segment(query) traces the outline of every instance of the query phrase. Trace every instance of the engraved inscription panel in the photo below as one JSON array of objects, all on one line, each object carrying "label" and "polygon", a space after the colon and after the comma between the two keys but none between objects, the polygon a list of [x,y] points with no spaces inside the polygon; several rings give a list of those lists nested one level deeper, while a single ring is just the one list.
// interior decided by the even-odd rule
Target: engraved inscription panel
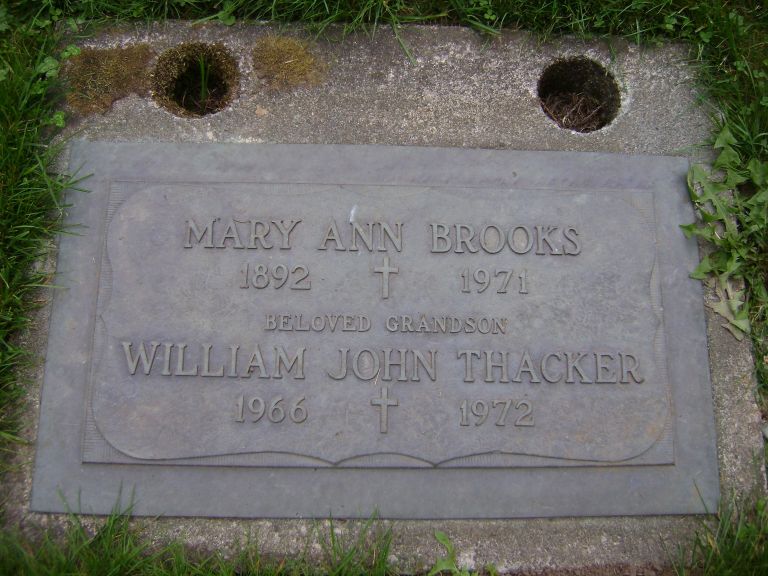
[{"label": "engraved inscription panel", "polygon": [[333,467],[485,467],[673,464],[673,411],[668,377],[653,192],[646,190],[540,190],[403,185],[236,183],[197,184],[112,181],[104,227],[83,452],[85,462],[250,466]]}]

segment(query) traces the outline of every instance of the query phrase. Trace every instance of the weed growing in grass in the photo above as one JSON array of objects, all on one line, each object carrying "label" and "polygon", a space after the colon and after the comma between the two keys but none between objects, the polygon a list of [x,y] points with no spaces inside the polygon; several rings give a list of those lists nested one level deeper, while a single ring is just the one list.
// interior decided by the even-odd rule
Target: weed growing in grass
[{"label": "weed growing in grass", "polygon": [[[683,226],[686,235],[704,238],[714,246],[715,250],[704,258],[692,276],[705,280],[713,273],[718,278],[721,303],[715,309],[728,323],[724,325],[739,339],[743,333],[750,333],[750,304],[752,300],[757,303],[756,310],[751,314],[753,323],[760,326],[768,298],[768,164],[754,157],[745,165],[734,145],[736,141],[728,126],[724,126],[716,140],[715,148],[720,151],[713,167],[718,173],[714,175],[701,166],[694,166],[689,175],[689,191],[701,217],[701,222]],[[747,298],[742,292],[733,290],[731,280],[736,277],[747,278],[752,288],[751,298]],[[761,342],[756,342],[759,357]]]},{"label": "weed growing in grass", "polygon": [[446,555],[438,560],[429,572],[427,576],[436,576],[440,574],[448,574],[452,576],[470,576],[470,572],[467,568],[459,567],[457,563],[457,559],[455,547],[448,536],[444,533],[440,531],[435,531],[435,538],[445,549]]},{"label": "weed growing in grass", "polygon": [[696,44],[703,84],[713,105],[713,122],[717,130],[713,145],[719,153],[712,173],[701,167],[693,167],[689,179],[689,187],[701,217],[700,225],[686,227],[686,232],[705,238],[715,246],[715,252],[704,260],[696,271],[697,276],[716,275],[726,295],[729,279],[737,277],[746,279],[748,291],[726,299],[732,318],[728,318],[730,326],[751,332],[755,352],[757,377],[765,408],[768,391],[768,41],[768,9],[764,6],[751,6],[747,3],[741,6],[713,5],[706,15],[707,21],[692,39]]}]

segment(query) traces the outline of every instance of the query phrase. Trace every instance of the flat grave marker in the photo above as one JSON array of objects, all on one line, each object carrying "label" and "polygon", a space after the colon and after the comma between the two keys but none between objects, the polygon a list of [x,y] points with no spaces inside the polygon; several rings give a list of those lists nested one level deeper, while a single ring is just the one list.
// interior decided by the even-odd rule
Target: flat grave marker
[{"label": "flat grave marker", "polygon": [[130,492],[136,514],[262,517],[368,517],[375,511],[392,518],[489,518],[702,513],[716,508],[719,488],[701,287],[687,276],[698,261],[697,245],[678,229],[693,218],[685,187],[687,159],[578,153],[324,145],[140,144],[81,142],[74,146],[70,166],[92,176],[83,182],[90,194],[72,193],[69,222],[84,225],[77,235],[62,237],[55,299],[50,330],[32,505],[36,511],[63,511],[77,503],[83,512],[105,513]]}]

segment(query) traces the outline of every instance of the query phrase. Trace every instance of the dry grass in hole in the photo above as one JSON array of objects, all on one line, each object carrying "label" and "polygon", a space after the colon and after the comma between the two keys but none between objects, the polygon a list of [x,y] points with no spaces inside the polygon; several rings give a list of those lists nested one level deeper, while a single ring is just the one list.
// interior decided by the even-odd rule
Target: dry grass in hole
[{"label": "dry grass in hole", "polygon": [[602,106],[599,100],[588,94],[564,93],[556,93],[542,99],[542,107],[547,114],[551,118],[562,128],[582,132],[592,132],[602,127],[603,121],[600,113]]},{"label": "dry grass in hole", "polygon": [[197,117],[217,112],[226,107],[235,97],[239,83],[239,74],[236,61],[230,52],[223,45],[202,43],[185,43],[167,50],[161,54],[152,76],[152,86],[155,99],[163,106],[173,113],[180,116]]},{"label": "dry grass in hole", "polygon": [[294,38],[274,35],[269,35],[258,39],[253,51],[253,62],[256,73],[262,78],[266,80],[270,88],[277,89],[288,89],[301,85],[311,86],[321,82],[326,72],[326,65],[318,58],[311,53],[307,43]]},{"label": "dry grass in hole", "polygon": [[621,100],[618,87],[612,74],[599,63],[584,56],[573,58],[559,59],[546,67],[539,80],[537,90],[543,111],[562,128],[582,132],[592,132],[609,124],[616,116],[621,104]]},{"label": "dry grass in hole", "polygon": [[65,75],[70,87],[67,97],[67,103],[72,109],[81,114],[102,113],[108,110],[114,102],[131,94],[146,95],[148,88],[146,69],[153,53],[148,45],[142,44],[123,48],[99,49],[85,49],[68,61],[65,71]]}]

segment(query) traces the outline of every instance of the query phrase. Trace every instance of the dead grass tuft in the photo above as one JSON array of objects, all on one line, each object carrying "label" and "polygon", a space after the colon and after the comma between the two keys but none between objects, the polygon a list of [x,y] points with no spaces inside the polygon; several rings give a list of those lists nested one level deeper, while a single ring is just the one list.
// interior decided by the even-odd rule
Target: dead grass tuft
[{"label": "dead grass tuft", "polygon": [[80,53],[69,60],[65,74],[71,88],[67,95],[67,102],[72,109],[81,114],[103,113],[109,109],[114,102],[132,93],[144,95],[148,92],[147,65],[154,54],[148,45],[141,44],[124,48],[98,49],[83,49]]},{"label": "dead grass tuft", "polygon": [[561,128],[573,130],[580,132],[591,132],[603,127],[603,118],[599,115],[602,105],[596,98],[588,94],[556,93],[542,99],[541,104],[544,110]]},{"label": "dead grass tuft", "polygon": [[321,82],[324,77],[327,67],[322,61],[311,53],[307,43],[294,38],[274,35],[269,35],[258,39],[253,51],[254,69],[259,76],[267,81],[270,88],[277,89],[290,89],[300,85],[312,86]]}]

